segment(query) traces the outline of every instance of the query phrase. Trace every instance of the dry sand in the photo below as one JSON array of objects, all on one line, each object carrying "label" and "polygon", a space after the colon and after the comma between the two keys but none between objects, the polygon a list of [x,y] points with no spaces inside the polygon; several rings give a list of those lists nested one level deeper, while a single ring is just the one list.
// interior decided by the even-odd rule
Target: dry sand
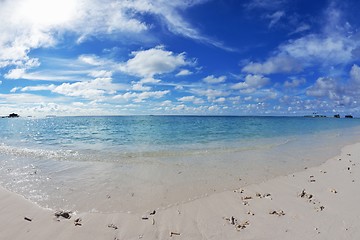
[{"label": "dry sand", "polygon": [[[155,211],[151,210],[143,215],[120,213],[110,214],[88,213],[77,213],[72,215],[71,219],[57,218],[54,210],[44,209],[19,196],[0,187],[0,239],[54,239],[107,239],[111,240],[120,239],[360,239],[360,142],[342,149],[341,155],[333,158],[320,166],[307,169],[301,172],[275,178],[259,184],[250,185],[238,190],[215,193],[209,196]],[[80,218],[77,227],[74,221]]]}]

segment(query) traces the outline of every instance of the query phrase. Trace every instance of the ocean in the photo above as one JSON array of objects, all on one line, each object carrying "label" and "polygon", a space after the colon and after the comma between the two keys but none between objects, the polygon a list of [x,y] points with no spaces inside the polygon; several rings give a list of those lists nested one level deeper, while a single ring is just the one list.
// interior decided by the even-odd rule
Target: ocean
[{"label": "ocean", "polygon": [[243,117],[221,116],[115,116],[111,117],[68,117],[0,119],[0,184],[6,188],[21,195],[43,207],[80,211],[105,212],[140,212],[152,209],[164,208],[226,190],[235,189],[245,185],[258,182],[320,164],[329,158],[338,154],[343,146],[360,140],[360,119],[311,118],[297,117]]}]

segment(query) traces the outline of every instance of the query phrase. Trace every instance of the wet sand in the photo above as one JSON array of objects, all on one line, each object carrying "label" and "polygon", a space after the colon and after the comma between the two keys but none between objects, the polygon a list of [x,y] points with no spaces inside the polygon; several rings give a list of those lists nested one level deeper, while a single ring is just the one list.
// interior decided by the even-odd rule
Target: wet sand
[{"label": "wet sand", "polygon": [[332,158],[320,166],[304,169],[304,171],[279,177],[257,184],[249,185],[237,190],[217,193],[188,202],[179,204],[163,209],[150,209],[146,212],[140,213],[115,213],[111,214],[91,213],[69,213],[70,217],[60,212],[55,216],[56,210],[44,209],[16,194],[0,188],[0,239],[107,239],[111,240],[118,239],[360,239],[360,190],[360,142],[343,148],[341,155]]}]

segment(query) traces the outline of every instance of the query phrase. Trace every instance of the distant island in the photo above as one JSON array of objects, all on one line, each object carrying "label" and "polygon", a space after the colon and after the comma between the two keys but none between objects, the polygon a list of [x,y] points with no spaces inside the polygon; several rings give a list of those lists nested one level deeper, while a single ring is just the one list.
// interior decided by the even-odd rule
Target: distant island
[{"label": "distant island", "polygon": [[[320,115],[316,113],[313,113],[313,115],[306,115],[303,117],[318,118],[327,118],[327,116],[325,115]],[[337,118],[341,118],[340,114],[336,114],[332,117]],[[353,116],[351,115],[346,115],[343,117],[348,118],[353,118]]]},{"label": "distant island", "polygon": [[12,113],[7,116],[1,118],[16,118],[21,117],[19,115],[15,113]]}]

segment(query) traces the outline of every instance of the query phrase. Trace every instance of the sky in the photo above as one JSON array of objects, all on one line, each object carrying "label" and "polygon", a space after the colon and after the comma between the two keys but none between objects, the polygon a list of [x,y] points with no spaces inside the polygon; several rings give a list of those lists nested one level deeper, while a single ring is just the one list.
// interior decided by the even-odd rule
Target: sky
[{"label": "sky", "polygon": [[360,1],[353,0],[153,0],[0,0],[0,116],[15,112],[23,116],[68,115],[233,115],[281,115],[298,116],[316,113],[328,115],[338,114],[360,116],[360,17]]}]

